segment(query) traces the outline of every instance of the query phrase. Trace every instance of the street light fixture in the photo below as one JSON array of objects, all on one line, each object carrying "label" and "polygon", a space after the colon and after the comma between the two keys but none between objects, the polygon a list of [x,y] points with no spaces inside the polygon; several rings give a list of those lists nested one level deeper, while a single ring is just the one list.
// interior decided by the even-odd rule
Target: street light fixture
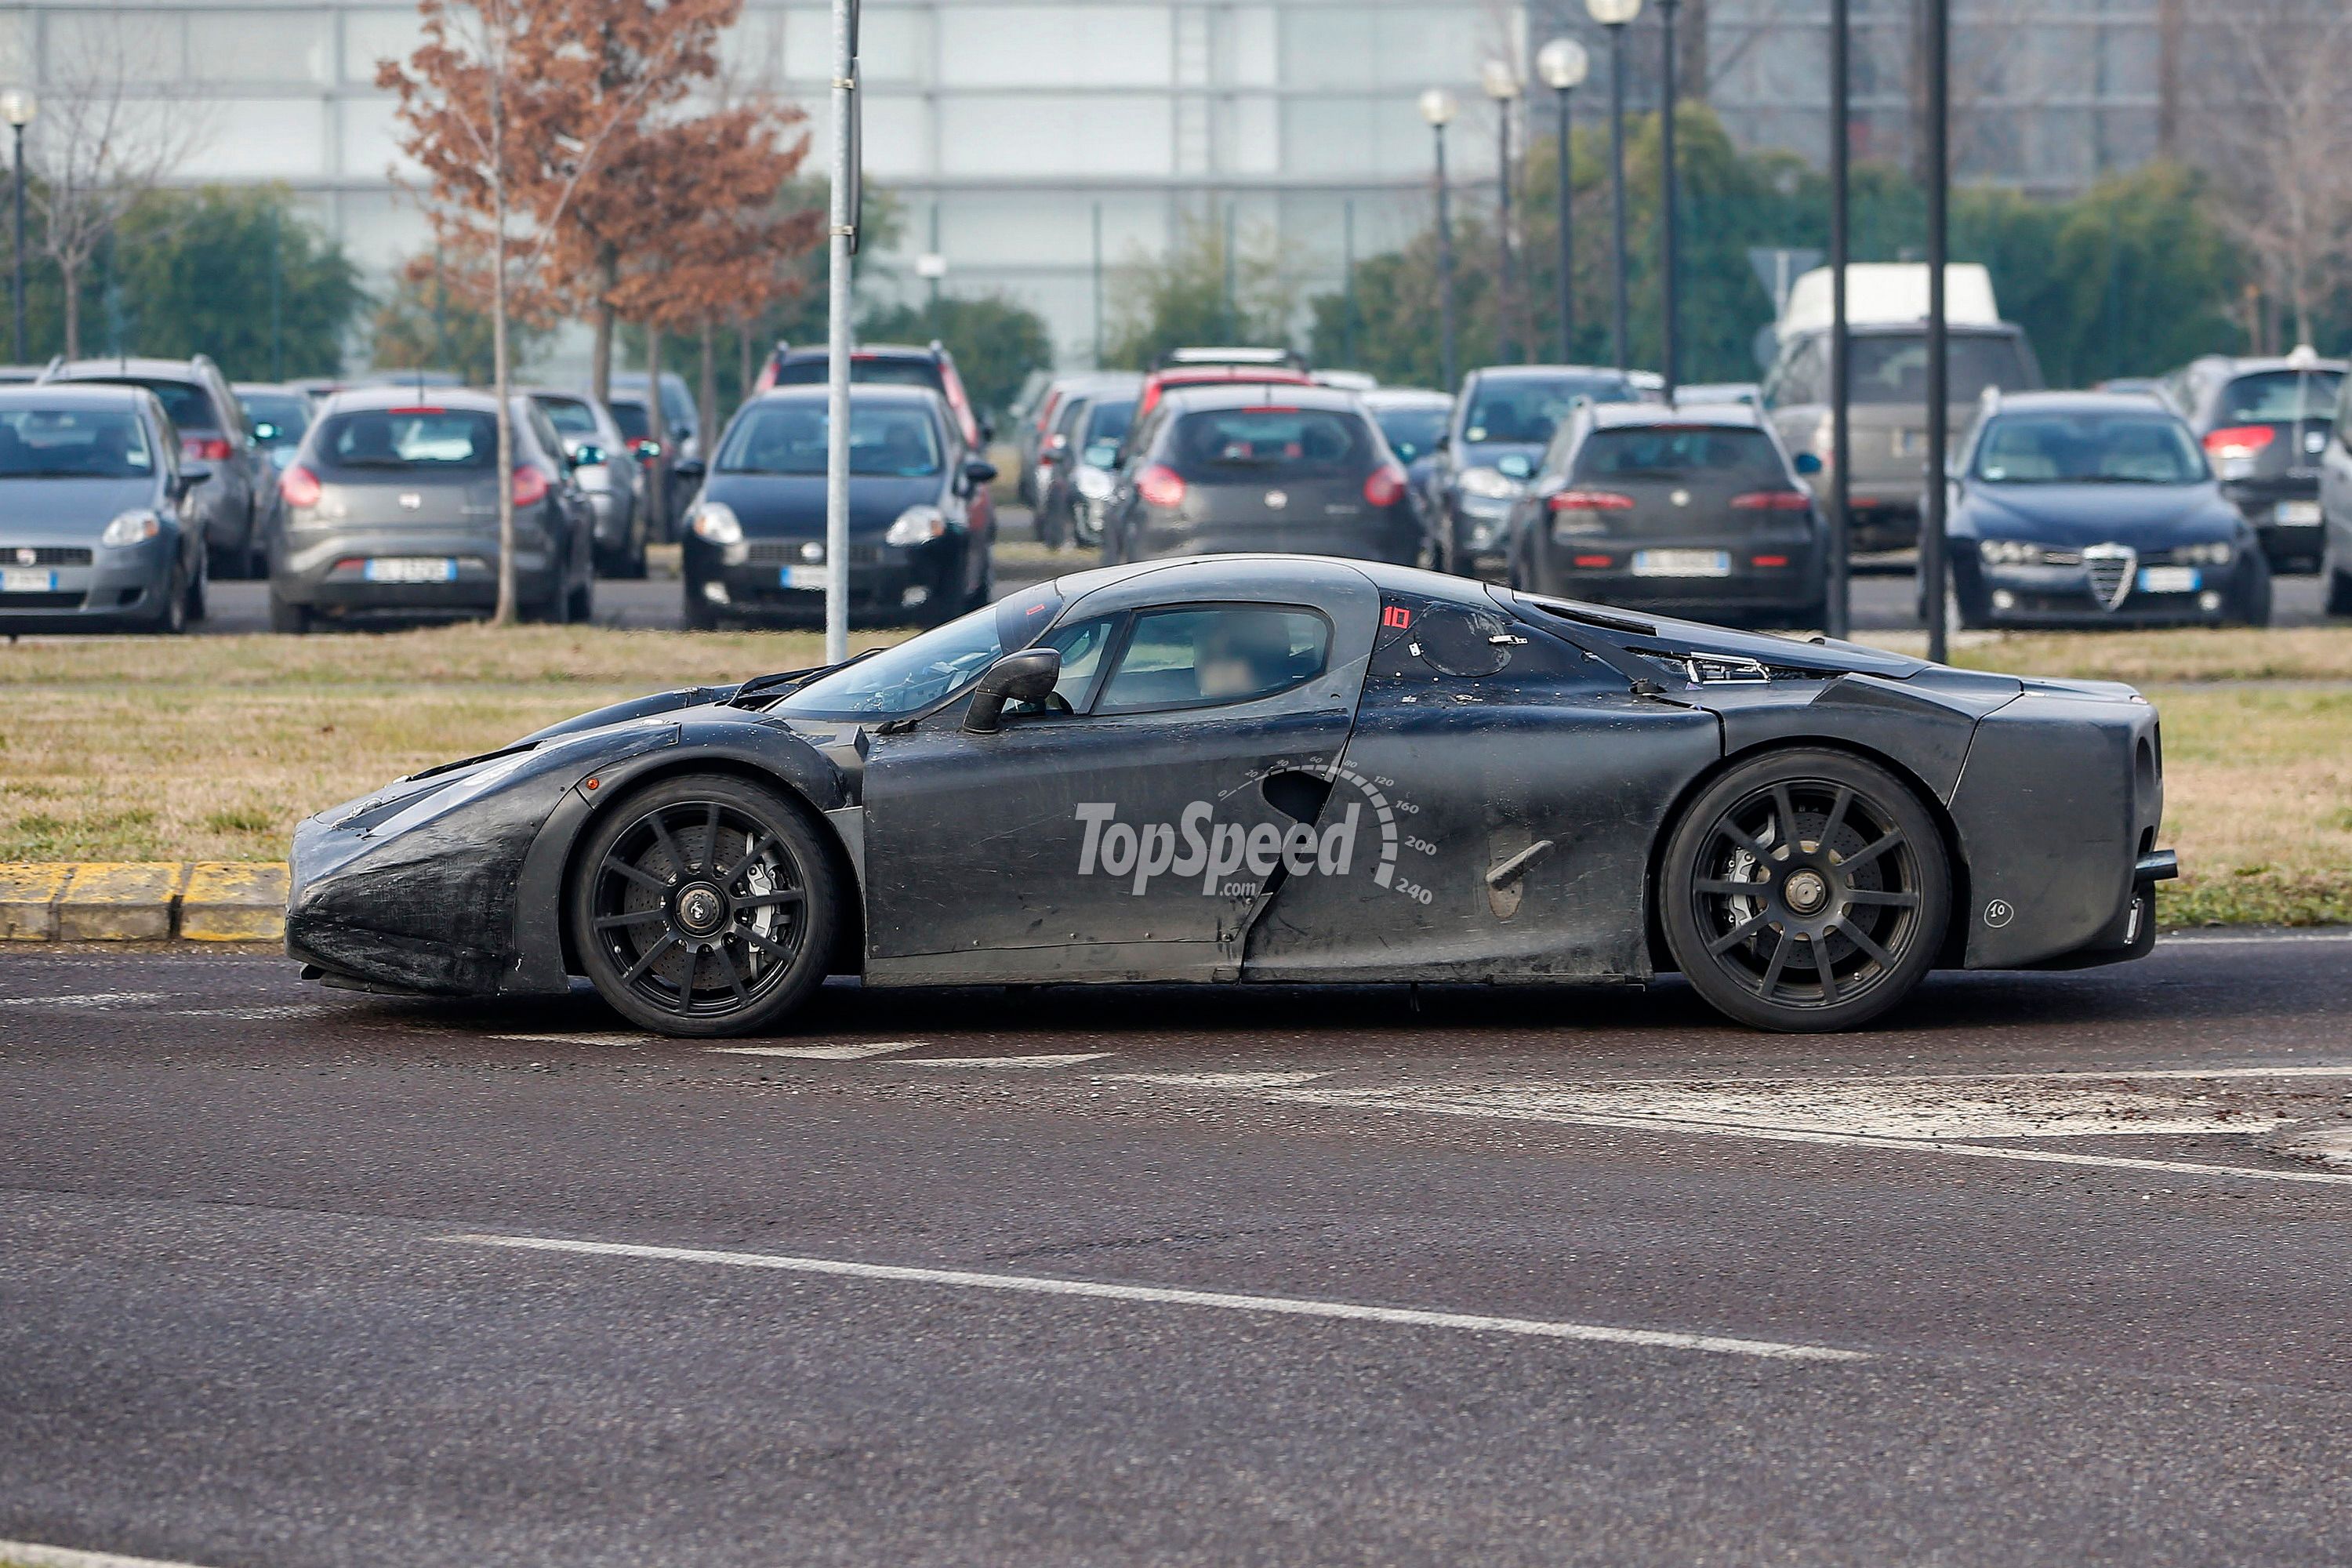
[{"label": "street light fixture", "polygon": [[1608,31],[1611,44],[1611,176],[1612,201],[1613,261],[1613,344],[1616,367],[1622,370],[1628,367],[1627,218],[1624,183],[1624,105],[1625,92],[1623,30],[1639,14],[1643,0],[1585,0],[1589,15]]},{"label": "street light fixture", "polygon": [[1444,129],[1457,116],[1458,104],[1451,92],[1433,87],[1420,94],[1418,109],[1433,133],[1441,330],[1441,360],[1443,385],[1450,392],[1456,384],[1456,343],[1453,261],[1445,160]]},{"label": "street light fixture", "polygon": [[1519,357],[1515,316],[1517,288],[1516,265],[1512,235],[1512,172],[1510,133],[1514,107],[1522,90],[1517,72],[1507,60],[1489,58],[1481,68],[1481,87],[1495,105],[1497,116],[1498,196],[1497,233],[1500,270],[1497,306],[1498,357],[1506,361]]},{"label": "street light fixture", "polygon": [[36,117],[39,107],[37,97],[27,89],[11,89],[0,93],[0,117],[11,126],[13,140],[14,237],[12,289],[13,324],[12,359],[20,363],[26,357],[25,232],[25,192],[24,136],[26,128]]},{"label": "street light fixture", "polygon": [[1538,76],[1556,91],[1558,102],[1556,167],[1559,258],[1557,286],[1559,355],[1562,363],[1574,362],[1573,330],[1571,131],[1571,94],[1589,76],[1590,61],[1585,47],[1574,39],[1563,37],[1549,41],[1536,54]]}]

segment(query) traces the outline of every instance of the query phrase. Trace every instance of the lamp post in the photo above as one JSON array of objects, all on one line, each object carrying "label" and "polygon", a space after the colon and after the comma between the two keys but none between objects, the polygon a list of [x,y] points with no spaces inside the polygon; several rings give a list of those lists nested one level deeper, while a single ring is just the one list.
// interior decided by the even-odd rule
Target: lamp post
[{"label": "lamp post", "polygon": [[1498,358],[1506,362],[1520,357],[1516,319],[1517,271],[1512,233],[1512,172],[1510,137],[1513,110],[1521,90],[1517,70],[1504,58],[1488,58],[1481,68],[1481,87],[1495,106],[1497,121],[1498,195],[1497,226],[1499,279],[1496,313]]},{"label": "lamp post", "polygon": [[1556,38],[1544,45],[1535,57],[1538,74],[1557,94],[1556,196],[1559,253],[1557,288],[1559,363],[1574,363],[1573,325],[1571,129],[1571,94],[1589,76],[1590,58],[1583,46],[1572,38]]},{"label": "lamp post", "polygon": [[1926,500],[1917,554],[1927,623],[1929,660],[1941,664],[1948,657],[1946,600],[1947,570],[1946,513],[1948,484],[1946,454],[1949,414],[1946,284],[1949,166],[1948,147],[1949,15],[1948,0],[1926,0],[1928,192],[1927,233],[1928,278]]},{"label": "lamp post", "polygon": [[1419,110],[1433,132],[1441,331],[1441,360],[1443,385],[1450,392],[1457,384],[1456,343],[1453,257],[1446,176],[1444,132],[1447,125],[1455,116],[1458,106],[1452,93],[1434,87],[1420,94]]},{"label": "lamp post", "polygon": [[1830,448],[1829,585],[1826,631],[1832,637],[1845,638],[1851,632],[1850,538],[1851,468],[1846,459],[1850,433],[1850,396],[1847,276],[1850,250],[1850,0],[1832,0],[1830,42],[1832,101],[1830,161],[1832,200],[1830,234],[1832,309],[1830,357],[1832,424]]},{"label": "lamp post", "polygon": [[1638,16],[1643,0],[1586,0],[1588,13],[1609,32],[1611,46],[1611,143],[1613,247],[1613,344],[1616,367],[1622,370],[1628,367],[1627,223],[1624,184],[1624,144],[1623,123],[1625,89],[1623,29]]},{"label": "lamp post", "polygon": [[13,138],[14,234],[12,294],[14,335],[11,359],[22,363],[26,354],[26,323],[25,284],[25,184],[24,138],[26,127],[36,118],[38,106],[37,97],[27,89],[13,89],[0,93],[0,118],[5,118],[11,127]]},{"label": "lamp post", "polygon": [[928,285],[927,314],[929,330],[935,333],[939,331],[939,319],[941,284],[948,271],[947,258],[938,248],[935,221],[931,249],[918,255],[914,261],[915,273]]}]

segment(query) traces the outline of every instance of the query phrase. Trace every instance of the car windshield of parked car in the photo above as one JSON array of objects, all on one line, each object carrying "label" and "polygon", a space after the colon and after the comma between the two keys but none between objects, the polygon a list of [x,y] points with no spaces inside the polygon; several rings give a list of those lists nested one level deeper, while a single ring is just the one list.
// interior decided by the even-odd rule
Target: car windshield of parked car
[{"label": "car windshield of parked car", "polygon": [[633,442],[653,438],[654,435],[646,405],[634,402],[617,402],[610,405],[616,424],[625,437]]},{"label": "car windshield of parked car", "polygon": [[1379,410],[1374,416],[1394,457],[1408,465],[1431,451],[1444,430],[1451,410],[1446,405],[1435,405],[1424,407],[1404,407]]},{"label": "car windshield of parked car", "polygon": [[1468,444],[1504,443],[1539,445],[1547,443],[1562,419],[1582,403],[1622,403],[1638,400],[1631,384],[1613,376],[1514,377],[1483,377],[1471,401],[1462,437]]},{"label": "car windshield of parked car", "polygon": [[1255,479],[1276,473],[1305,474],[1337,471],[1366,466],[1370,451],[1370,433],[1359,416],[1338,410],[1261,406],[1187,413],[1177,421],[1171,451],[1182,472],[1209,476],[1246,474]]},{"label": "car windshield of parked car", "polygon": [[0,411],[0,479],[121,479],[151,478],[155,470],[155,455],[142,420],[129,410],[17,408]]},{"label": "car windshield of parked car", "polygon": [[404,407],[353,411],[331,416],[320,431],[313,450],[321,462],[332,468],[401,470],[494,468],[497,450],[496,421],[488,412],[435,407]]},{"label": "car windshield of parked car", "polygon": [[[271,447],[289,448],[299,444],[310,424],[310,411],[308,400],[295,394],[239,394],[241,405],[256,427],[256,436]],[[266,436],[260,434],[265,425],[270,432]]]},{"label": "car windshield of parked car", "polygon": [[561,397],[543,397],[535,399],[556,430],[565,437],[593,437],[599,433],[593,411],[586,402],[578,399]]},{"label": "car windshield of parked car", "polygon": [[1115,447],[1127,435],[1131,427],[1137,404],[1134,398],[1094,402],[1086,425],[1086,443],[1090,454],[1098,444],[1108,442]]},{"label": "car windshield of parked car", "polygon": [[[866,358],[853,355],[851,369],[852,383],[919,386],[939,390],[942,380],[928,361],[895,358]],[[823,357],[788,362],[778,368],[774,385],[818,384],[827,381],[828,361]]]},{"label": "car windshield of parked car", "polygon": [[2330,419],[2345,376],[2333,369],[2304,372],[2283,370],[2241,376],[2231,382],[2222,395],[2219,422],[2223,425],[2283,424],[2304,419]]},{"label": "car windshield of parked car", "polygon": [[[812,399],[754,407],[734,425],[719,453],[718,471],[751,474],[819,476],[825,472],[829,420],[824,404]],[[853,476],[917,478],[940,473],[943,458],[939,433],[928,411],[917,405],[869,405],[851,407],[849,467]]]},{"label": "car windshield of parked car", "polygon": [[1574,463],[1574,477],[1578,481],[1648,478],[1669,478],[1728,483],[1749,489],[1787,486],[1790,476],[1769,437],[1759,430],[1698,426],[1645,426],[1593,432],[1580,446]]},{"label": "car windshield of parked car", "polygon": [[2020,415],[2002,416],[1989,424],[1977,449],[1975,476],[1994,484],[2072,484],[2122,483],[2180,485],[2202,482],[2208,472],[2202,454],[2188,430],[2175,420],[2144,415]]},{"label": "car windshield of parked car", "polygon": [[1014,595],[809,682],[777,703],[771,711],[799,718],[876,721],[913,713],[948,698],[974,680],[1003,654],[1029,647],[1052,622],[1064,600],[1049,588],[1037,587]]},{"label": "car windshield of parked car", "polygon": [[[1851,342],[1853,400],[1862,405],[1926,404],[1927,356],[1925,335],[1857,335]],[[2008,337],[1955,333],[1948,341],[1948,394],[1950,404],[1977,403],[1989,386],[2018,391],[2032,384],[2017,342]]]}]

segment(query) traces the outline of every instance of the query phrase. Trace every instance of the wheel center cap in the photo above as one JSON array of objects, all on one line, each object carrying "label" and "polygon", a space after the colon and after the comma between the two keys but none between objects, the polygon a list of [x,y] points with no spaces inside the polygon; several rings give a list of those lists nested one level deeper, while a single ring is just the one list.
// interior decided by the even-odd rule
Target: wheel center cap
[{"label": "wheel center cap", "polygon": [[718,929],[725,917],[725,901],[716,889],[704,883],[688,886],[678,895],[676,905],[678,922],[689,934],[705,935]]},{"label": "wheel center cap", "polygon": [[1810,915],[1821,910],[1828,900],[1829,886],[1820,872],[1806,868],[1791,873],[1783,883],[1782,897],[1791,910],[1801,915]]}]

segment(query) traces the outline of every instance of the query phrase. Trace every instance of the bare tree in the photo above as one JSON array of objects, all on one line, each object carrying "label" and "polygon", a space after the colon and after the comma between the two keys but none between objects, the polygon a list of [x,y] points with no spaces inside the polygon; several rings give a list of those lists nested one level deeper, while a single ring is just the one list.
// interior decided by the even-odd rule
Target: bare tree
[{"label": "bare tree", "polygon": [[191,101],[139,90],[138,82],[156,79],[153,34],[134,29],[120,13],[85,13],[75,16],[73,28],[53,32],[41,116],[35,121],[28,155],[35,178],[27,194],[38,219],[38,248],[58,266],[63,284],[64,352],[68,358],[80,356],[80,284],[98,252],[130,209],[182,165],[205,140],[205,118]]}]

